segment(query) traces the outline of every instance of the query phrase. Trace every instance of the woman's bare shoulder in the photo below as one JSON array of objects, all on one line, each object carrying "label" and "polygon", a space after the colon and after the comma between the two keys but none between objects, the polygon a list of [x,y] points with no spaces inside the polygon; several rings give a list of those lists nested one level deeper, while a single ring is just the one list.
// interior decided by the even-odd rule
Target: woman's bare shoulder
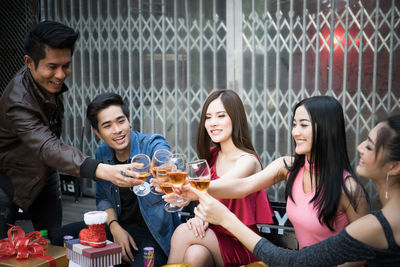
[{"label": "woman's bare shoulder", "polygon": [[236,159],[236,166],[239,166],[249,168],[255,171],[260,171],[261,169],[261,164],[259,160],[256,155],[249,153],[242,153],[244,154],[240,154]]},{"label": "woman's bare shoulder", "polygon": [[358,219],[347,226],[346,230],[349,235],[361,242],[376,248],[387,248],[387,241],[382,226],[374,215],[368,214]]}]

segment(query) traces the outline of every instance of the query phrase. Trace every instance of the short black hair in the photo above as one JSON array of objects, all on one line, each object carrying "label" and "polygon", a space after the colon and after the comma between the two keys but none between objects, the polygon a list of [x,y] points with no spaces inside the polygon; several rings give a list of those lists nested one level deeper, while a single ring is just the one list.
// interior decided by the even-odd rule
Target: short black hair
[{"label": "short black hair", "polygon": [[32,58],[36,69],[41,59],[45,58],[46,54],[45,50],[46,46],[55,49],[60,49],[69,48],[71,51],[71,55],[73,54],[74,46],[77,39],[80,33],[74,31],[73,29],[65,25],[58,22],[52,21],[42,21],[32,27],[26,35],[24,45],[24,54]]},{"label": "short black hair", "polygon": [[91,125],[94,129],[99,130],[98,127],[98,113],[103,110],[109,107],[110,106],[115,105],[120,106],[124,114],[127,118],[129,121],[129,111],[128,107],[124,101],[123,100],[121,96],[115,93],[103,93],[94,98],[88,105],[87,110],[86,116],[89,121]]}]

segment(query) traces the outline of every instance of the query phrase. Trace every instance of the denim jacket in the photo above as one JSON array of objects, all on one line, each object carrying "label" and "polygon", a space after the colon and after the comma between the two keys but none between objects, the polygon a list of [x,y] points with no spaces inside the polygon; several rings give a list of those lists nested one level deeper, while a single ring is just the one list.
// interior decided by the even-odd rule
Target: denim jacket
[{"label": "denim jacket", "polygon": [[[142,216],[147,226],[155,239],[166,254],[169,255],[171,237],[176,227],[181,223],[177,213],[169,213],[164,210],[165,203],[160,195],[150,194],[137,197]],[[166,139],[162,136],[157,134],[144,134],[131,130],[130,160],[135,155],[140,153],[148,155],[151,159],[156,150],[163,149],[170,149]],[[105,180],[98,180],[96,183],[96,203],[98,210],[105,210],[111,208],[115,210],[118,217],[121,215],[121,204],[119,191],[119,187]],[[104,163],[109,164],[116,164],[115,153],[106,143],[102,143],[96,153],[96,159],[100,160]]]}]

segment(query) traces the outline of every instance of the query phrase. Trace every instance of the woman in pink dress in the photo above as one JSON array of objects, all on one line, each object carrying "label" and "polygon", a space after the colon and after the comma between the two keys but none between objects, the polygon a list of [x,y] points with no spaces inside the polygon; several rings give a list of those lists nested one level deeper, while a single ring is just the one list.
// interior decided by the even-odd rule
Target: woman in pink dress
[{"label": "woman in pink dress", "polygon": [[[210,166],[212,183],[216,180],[225,181],[233,177],[245,177],[253,174],[263,169],[250,140],[246,116],[243,105],[238,95],[233,90],[217,90],[208,97],[204,104],[199,125],[197,139],[197,153],[199,158],[207,159]],[[220,226],[209,224],[196,217],[179,226],[174,233],[171,240],[171,248],[168,263],[186,262],[198,267],[205,266],[238,266],[259,260],[250,252],[230,233]],[[219,199],[230,210],[245,224],[258,234],[257,223],[272,223],[273,212],[264,189],[253,193],[242,199]]]}]

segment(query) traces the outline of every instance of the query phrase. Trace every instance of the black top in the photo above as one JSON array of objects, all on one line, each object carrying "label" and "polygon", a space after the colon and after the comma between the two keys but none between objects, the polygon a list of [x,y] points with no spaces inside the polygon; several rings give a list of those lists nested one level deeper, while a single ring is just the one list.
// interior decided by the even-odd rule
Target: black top
[{"label": "black top", "polygon": [[264,238],[257,243],[254,249],[254,255],[266,263],[271,267],[278,266],[333,266],[353,261],[368,260],[368,266],[400,266],[400,248],[396,243],[390,225],[380,210],[371,213],[376,216],[382,227],[389,245],[387,249],[379,249],[372,247],[357,240],[352,237],[343,229],[340,233],[314,245],[302,249],[298,251],[288,250],[277,247]]},{"label": "black top", "polygon": [[[120,198],[121,204],[121,214],[119,218],[118,219],[119,222],[125,224],[135,224],[145,226],[147,227],[141,213],[137,197],[135,193],[129,188],[125,187],[119,187]],[[125,164],[129,162],[120,162],[116,159],[116,164]]]}]

